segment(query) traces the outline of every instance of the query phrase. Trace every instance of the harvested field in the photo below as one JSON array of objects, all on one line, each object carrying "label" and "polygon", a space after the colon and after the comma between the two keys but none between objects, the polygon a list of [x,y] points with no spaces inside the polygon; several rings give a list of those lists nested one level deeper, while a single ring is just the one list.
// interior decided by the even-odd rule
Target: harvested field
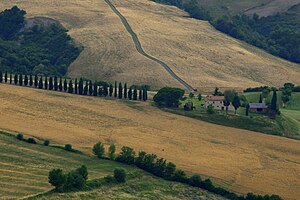
[{"label": "harvested field", "polygon": [[199,173],[206,177],[210,177],[219,184],[229,188],[234,191],[242,193],[252,192],[265,194],[270,193],[276,193],[288,199],[297,199],[300,195],[299,191],[300,181],[300,141],[216,125],[160,111],[147,103],[139,102],[131,103],[126,101],[71,95],[63,93],[0,84],[0,128],[12,132],[22,132],[27,136],[33,136],[38,138],[49,139],[54,143],[63,144],[70,143],[76,148],[88,152],[96,141],[100,140],[108,144],[114,142],[119,148],[124,145],[134,147],[137,151],[142,150],[157,154],[177,164],[177,166],[191,173]]}]

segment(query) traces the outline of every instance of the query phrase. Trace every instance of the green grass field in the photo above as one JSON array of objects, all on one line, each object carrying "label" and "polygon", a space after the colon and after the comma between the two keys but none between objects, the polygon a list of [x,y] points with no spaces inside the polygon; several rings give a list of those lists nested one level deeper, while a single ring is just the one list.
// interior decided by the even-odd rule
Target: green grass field
[{"label": "green grass field", "polygon": [[[189,199],[202,196],[209,197],[208,199],[224,199],[184,184],[166,181],[162,179],[154,177],[137,168],[111,161],[105,160],[100,160],[94,156],[87,155],[82,153],[76,153],[68,152],[60,148],[48,147],[38,144],[30,144],[24,141],[20,141],[6,133],[0,131],[0,158],[1,162],[0,169],[0,198],[9,199],[29,197],[33,199],[113,199]],[[113,173],[114,168],[118,167],[122,167],[126,169],[128,173],[135,174],[135,178],[131,179],[125,184],[106,186],[89,191],[66,193],[61,194],[55,193],[45,193],[53,188],[48,182],[48,172],[54,168],[61,168],[67,171],[77,168],[83,164],[87,166],[89,173],[89,180],[102,178],[105,176]]]}]

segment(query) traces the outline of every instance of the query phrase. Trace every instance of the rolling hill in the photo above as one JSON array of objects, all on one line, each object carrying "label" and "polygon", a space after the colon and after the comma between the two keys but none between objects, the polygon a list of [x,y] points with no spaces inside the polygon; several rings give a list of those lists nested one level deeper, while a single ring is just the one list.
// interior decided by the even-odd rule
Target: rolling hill
[{"label": "rolling hill", "polygon": [[300,141],[243,130],[216,125],[161,111],[143,102],[133,102],[113,100],[108,98],[101,98],[78,96],[69,94],[1,84],[0,89],[0,119],[1,123],[0,128],[9,132],[23,132],[27,137],[31,136],[41,139],[49,139],[52,143],[63,145],[69,143],[77,149],[89,153],[93,144],[99,140],[107,144],[114,142],[119,149],[124,145],[132,147],[138,151],[144,150],[165,158],[190,173],[199,173],[204,177],[208,177],[218,184],[238,193],[245,193],[252,192],[264,194],[273,193],[280,195],[286,199],[296,199],[299,195],[300,175]]},{"label": "rolling hill", "polygon": [[[179,77],[195,88],[208,91],[217,86],[222,87],[240,88],[265,84],[279,86],[288,80],[299,85],[300,72],[299,65],[288,62],[270,55],[263,51],[227,36],[217,31],[206,22],[188,18],[186,13],[172,6],[167,6],[144,0],[132,1],[117,1],[112,1],[116,7],[126,18],[139,39],[146,53],[165,62]],[[28,17],[39,16],[49,17],[58,20],[68,29],[71,36],[85,48],[74,63],[70,66],[68,74],[72,76],[82,76],[93,79],[127,82],[131,84],[148,84],[155,88],[167,85],[183,87],[178,81],[173,79],[171,75],[159,64],[138,53],[130,35],[126,30],[119,18],[103,0],[74,1],[66,0],[55,2],[49,0],[41,1],[28,1],[5,0],[0,2],[1,9],[17,5],[28,12]]]}]

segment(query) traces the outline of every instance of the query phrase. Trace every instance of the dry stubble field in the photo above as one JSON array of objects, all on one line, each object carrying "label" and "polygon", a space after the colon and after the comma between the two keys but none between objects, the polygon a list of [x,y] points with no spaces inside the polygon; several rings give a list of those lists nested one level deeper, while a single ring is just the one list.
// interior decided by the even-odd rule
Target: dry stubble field
[{"label": "dry stubble field", "polygon": [[137,150],[144,150],[148,152],[155,153],[177,164],[177,166],[191,173],[198,173],[210,177],[219,184],[223,185],[237,192],[275,193],[281,195],[287,199],[297,199],[300,195],[300,141],[216,125],[168,113],[163,112],[143,102],[129,103],[130,102],[109,99],[79,96],[56,92],[0,84],[0,129],[12,132],[22,132],[26,135],[46,139],[50,139],[52,143],[66,144],[71,143],[75,148],[85,151],[90,152],[91,147],[96,141],[101,140],[107,144],[114,142],[119,148],[124,145],[133,147]]},{"label": "dry stubble field", "polygon": [[[211,91],[215,86],[221,87],[243,87],[256,86],[264,84],[278,86],[288,81],[300,84],[300,66],[274,57],[258,49],[229,37],[217,31],[206,22],[188,18],[186,13],[172,6],[161,5],[147,0],[112,0],[116,6],[127,19],[138,36],[146,52],[166,62],[179,76],[198,89]],[[46,16],[58,20],[69,30],[72,37],[85,48],[82,53],[69,69],[69,76],[83,76],[94,79],[126,81],[130,84],[146,83],[153,87],[160,87],[165,85],[180,86],[162,67],[137,53],[130,35],[126,31],[120,20],[105,3],[103,0],[62,0],[58,1],[50,0],[25,0],[21,1],[13,0],[1,0],[0,5],[1,10],[16,5],[28,11],[28,17],[39,16]]]}]

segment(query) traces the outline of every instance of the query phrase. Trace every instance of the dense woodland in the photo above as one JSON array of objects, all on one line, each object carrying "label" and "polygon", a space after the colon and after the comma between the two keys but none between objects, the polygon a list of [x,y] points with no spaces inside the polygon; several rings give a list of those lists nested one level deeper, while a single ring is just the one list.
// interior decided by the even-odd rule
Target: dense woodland
[{"label": "dense woodland", "polygon": [[76,59],[80,52],[80,48],[75,46],[66,30],[58,24],[54,23],[47,27],[40,25],[36,25],[31,28],[25,28],[26,23],[25,18],[26,12],[15,6],[0,13],[0,68],[3,71],[8,71],[12,73],[33,74],[56,75],[65,75],[70,64]]},{"label": "dense woodland", "polygon": [[296,6],[291,7],[288,12],[266,17],[260,17],[255,14],[252,18],[245,15],[241,15],[217,17],[211,15],[209,11],[207,10],[195,0],[154,0],[152,1],[173,5],[178,7],[186,11],[194,18],[208,21],[217,29],[231,36],[263,49],[272,54],[293,62],[300,63],[300,7],[300,3]]}]

